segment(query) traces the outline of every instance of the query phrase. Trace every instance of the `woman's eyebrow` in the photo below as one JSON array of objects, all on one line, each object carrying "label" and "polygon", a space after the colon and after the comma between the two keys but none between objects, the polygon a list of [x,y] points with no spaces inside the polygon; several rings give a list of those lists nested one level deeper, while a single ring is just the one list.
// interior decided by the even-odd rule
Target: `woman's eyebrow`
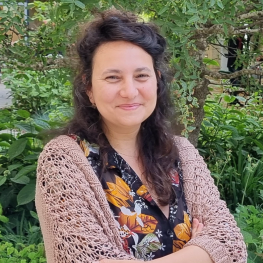
[{"label": "woman's eyebrow", "polygon": [[138,68],[134,71],[137,72],[146,71],[151,72],[151,70],[147,67],[140,67],[142,68]]},{"label": "woman's eyebrow", "polygon": [[105,75],[103,74],[114,73],[121,73],[121,70],[115,69],[108,69],[101,74]]},{"label": "woman's eyebrow", "polygon": [[[110,73],[120,73],[123,71],[116,69],[109,69],[105,70],[102,74],[102,75]],[[135,72],[147,71],[150,72],[152,71],[147,67],[143,67],[135,69]]]}]

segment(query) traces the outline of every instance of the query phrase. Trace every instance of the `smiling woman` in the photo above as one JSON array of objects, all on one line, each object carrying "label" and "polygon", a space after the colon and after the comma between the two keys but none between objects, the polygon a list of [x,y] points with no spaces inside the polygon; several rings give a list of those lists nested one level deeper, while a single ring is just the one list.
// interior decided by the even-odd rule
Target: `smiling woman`
[{"label": "smiling woman", "polygon": [[98,48],[93,59],[92,85],[87,92],[89,99],[97,108],[101,115],[104,131],[109,132],[116,129],[120,132],[125,130],[129,131],[133,130],[138,132],[142,123],[151,115],[155,108],[157,97],[157,81],[152,61],[152,57],[140,47],[125,41],[115,41],[103,44]]},{"label": "smiling woman", "polygon": [[143,22],[134,14],[114,10],[110,10],[102,13],[87,25],[84,34],[77,44],[77,49],[80,59],[79,72],[74,81],[74,91],[75,113],[71,122],[61,131],[62,135],[47,144],[39,159],[36,193],[36,204],[44,239],[48,263],[113,262],[134,262],[144,261],[190,263],[246,263],[245,245],[239,230],[225,203],[219,199],[219,193],[203,160],[196,149],[184,138],[174,136],[169,128],[171,105],[163,67],[166,42],[153,24]]}]

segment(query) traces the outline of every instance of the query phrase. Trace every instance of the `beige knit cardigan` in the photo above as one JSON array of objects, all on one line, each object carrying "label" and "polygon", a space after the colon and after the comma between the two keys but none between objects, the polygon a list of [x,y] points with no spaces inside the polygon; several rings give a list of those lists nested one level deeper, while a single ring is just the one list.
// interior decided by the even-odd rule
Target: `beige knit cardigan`
[{"label": "beige knit cardigan", "polygon": [[[124,251],[117,227],[100,182],[78,144],[68,136],[60,136],[47,144],[40,156],[38,163],[36,193],[36,206],[44,239],[47,261],[49,263],[74,263],[93,262],[103,258],[126,259],[134,259]],[[185,197],[191,216],[196,218],[204,224],[204,228],[202,232],[188,242],[185,246],[196,245],[207,251],[214,263],[245,263],[247,254],[243,239],[233,217],[227,208],[225,202],[219,199],[219,193],[214,184],[206,165],[196,149],[185,138],[175,137],[175,142],[178,148],[183,172]]]}]

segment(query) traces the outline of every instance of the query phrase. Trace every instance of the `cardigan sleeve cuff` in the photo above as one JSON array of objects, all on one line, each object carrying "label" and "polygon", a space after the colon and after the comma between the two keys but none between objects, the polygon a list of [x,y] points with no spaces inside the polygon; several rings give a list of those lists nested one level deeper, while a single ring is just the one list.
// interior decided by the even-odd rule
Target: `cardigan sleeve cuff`
[{"label": "cardigan sleeve cuff", "polygon": [[[192,239],[188,242],[186,244],[184,247],[187,247],[192,245],[197,246],[204,250],[208,253],[210,257],[213,261],[215,263],[233,263],[229,257],[228,258],[228,254],[225,250],[225,249],[220,242],[215,242],[215,240],[210,238],[211,237],[207,236],[201,235],[203,236],[198,236]],[[246,261],[239,261],[237,263],[245,262]]]}]

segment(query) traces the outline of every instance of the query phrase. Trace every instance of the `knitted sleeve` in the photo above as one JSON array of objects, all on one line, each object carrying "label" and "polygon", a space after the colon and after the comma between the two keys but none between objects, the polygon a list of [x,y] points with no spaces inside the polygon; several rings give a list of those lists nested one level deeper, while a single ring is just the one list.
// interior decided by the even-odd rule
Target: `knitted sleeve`
[{"label": "knitted sleeve", "polygon": [[[84,155],[78,150],[75,142],[66,136],[60,136],[63,138],[53,140],[46,146],[39,159],[38,163],[36,193],[36,205],[44,240],[47,259],[47,263],[74,263],[93,262],[103,258],[126,259],[131,259],[132,257],[125,253],[119,240],[117,235],[114,231],[114,219],[112,215],[104,215],[107,210],[102,208],[109,205],[103,195],[103,190],[96,191],[96,189],[102,189],[99,181],[94,174],[93,171]],[[109,223],[105,218],[112,218],[112,222]]]},{"label": "knitted sleeve", "polygon": [[247,254],[245,244],[239,229],[236,224],[234,218],[230,213],[224,201],[220,200],[220,195],[218,190],[203,159],[193,145],[186,139],[176,137],[175,142],[178,148],[184,177],[184,188],[186,200],[189,209],[192,216],[196,218],[204,224],[204,228],[202,232],[188,242],[185,246],[195,245],[200,247],[207,252],[215,263],[246,263]]}]

